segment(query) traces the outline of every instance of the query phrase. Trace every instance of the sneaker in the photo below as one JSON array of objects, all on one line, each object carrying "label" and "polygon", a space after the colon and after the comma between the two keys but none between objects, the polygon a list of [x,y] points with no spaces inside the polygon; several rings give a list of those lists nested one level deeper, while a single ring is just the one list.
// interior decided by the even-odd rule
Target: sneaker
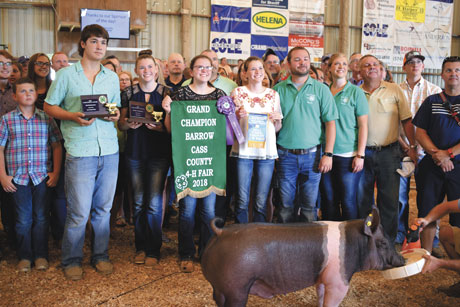
[{"label": "sneaker", "polygon": [[44,258],[37,258],[35,261],[35,267],[37,270],[41,270],[43,271],[47,270],[49,266],[48,261]]},{"label": "sneaker", "polygon": [[111,262],[107,260],[100,260],[102,261],[98,261],[95,266],[97,271],[102,274],[104,275],[108,275],[112,273],[113,271],[113,266]]},{"label": "sneaker", "polygon": [[180,263],[180,268],[181,272],[186,273],[190,273],[194,271],[194,269],[193,262],[191,258],[184,258],[186,259],[182,259]]},{"label": "sneaker", "polygon": [[134,258],[134,263],[137,264],[144,264],[146,259],[146,255],[144,251],[140,251],[138,252],[137,252]]},{"label": "sneaker", "polygon": [[159,259],[158,259],[154,257],[146,257],[145,260],[145,266],[154,267],[158,265],[159,263]]},{"label": "sneaker", "polygon": [[78,265],[74,266],[64,268],[64,274],[67,279],[75,281],[78,280],[82,279],[83,273],[82,267]]},{"label": "sneaker", "polygon": [[17,266],[17,269],[21,272],[29,272],[31,269],[31,261],[30,261],[26,259],[21,259],[23,260],[20,260]]}]

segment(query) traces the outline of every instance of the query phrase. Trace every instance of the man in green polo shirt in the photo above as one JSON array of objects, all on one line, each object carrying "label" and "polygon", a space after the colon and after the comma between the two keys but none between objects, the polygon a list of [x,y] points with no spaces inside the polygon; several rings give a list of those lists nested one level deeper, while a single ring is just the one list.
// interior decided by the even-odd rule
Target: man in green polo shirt
[{"label": "man in green polo shirt", "polygon": [[[273,88],[279,93],[283,117],[283,124],[277,140],[279,156],[277,170],[280,186],[281,203],[278,221],[282,223],[295,222],[297,215],[294,211],[294,200],[298,183],[300,191],[298,197],[300,208],[300,221],[313,221],[317,219],[316,204],[321,174],[330,171],[332,167],[332,155],[335,139],[335,121],[339,116],[330,90],[323,84],[309,77],[310,63],[310,55],[304,47],[295,47],[289,51],[287,58],[291,73],[288,79],[278,84]],[[325,143],[323,156],[322,154],[321,143]]]}]

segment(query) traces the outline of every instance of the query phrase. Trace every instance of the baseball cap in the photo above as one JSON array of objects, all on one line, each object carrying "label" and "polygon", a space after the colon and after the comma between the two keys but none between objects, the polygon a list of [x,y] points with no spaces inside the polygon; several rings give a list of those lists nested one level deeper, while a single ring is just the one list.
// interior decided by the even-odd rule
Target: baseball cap
[{"label": "baseball cap", "polygon": [[325,54],[327,55],[323,55],[321,59],[322,64],[323,63],[331,58],[332,54]]},{"label": "baseball cap", "polygon": [[28,60],[29,62],[29,57],[24,55],[24,56],[19,57],[18,61],[21,65],[27,62]]},{"label": "baseball cap", "polygon": [[424,61],[425,57],[420,54],[422,53],[412,50],[414,51],[407,52],[404,57],[403,64],[404,65],[406,65],[406,63],[414,58],[418,58],[423,61]]}]

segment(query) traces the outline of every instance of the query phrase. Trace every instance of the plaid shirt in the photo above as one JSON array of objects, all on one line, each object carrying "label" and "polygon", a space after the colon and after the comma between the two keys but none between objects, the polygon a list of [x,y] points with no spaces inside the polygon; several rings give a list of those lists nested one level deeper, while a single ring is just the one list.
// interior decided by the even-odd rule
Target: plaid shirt
[{"label": "plaid shirt", "polygon": [[1,118],[0,129],[0,146],[6,147],[5,154],[8,175],[13,176],[13,180],[16,184],[23,185],[29,185],[29,176],[35,186],[41,183],[47,176],[48,171],[51,169],[50,156],[50,144],[61,141],[62,137],[60,132],[54,120],[42,111],[36,108],[34,114],[30,119],[26,119],[18,107],[17,109],[6,114]]}]

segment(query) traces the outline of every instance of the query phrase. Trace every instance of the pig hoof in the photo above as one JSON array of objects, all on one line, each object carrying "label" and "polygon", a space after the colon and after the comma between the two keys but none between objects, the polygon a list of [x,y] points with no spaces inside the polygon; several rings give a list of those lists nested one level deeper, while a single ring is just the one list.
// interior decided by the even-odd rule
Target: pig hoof
[{"label": "pig hoof", "polygon": [[194,271],[193,262],[191,259],[186,259],[188,260],[182,260],[180,263],[180,268],[181,272],[186,273],[190,273]]}]

